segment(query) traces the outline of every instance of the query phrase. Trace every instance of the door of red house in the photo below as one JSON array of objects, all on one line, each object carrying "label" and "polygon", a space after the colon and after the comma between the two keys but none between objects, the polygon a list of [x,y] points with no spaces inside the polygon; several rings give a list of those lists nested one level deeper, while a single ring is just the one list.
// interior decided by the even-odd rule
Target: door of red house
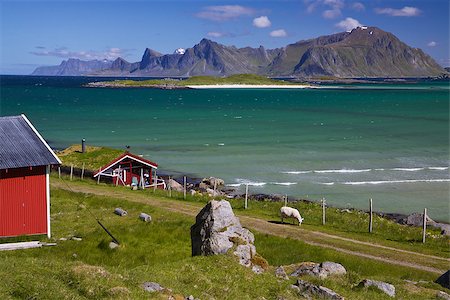
[{"label": "door of red house", "polygon": [[7,170],[1,170],[0,177],[0,237],[36,234],[47,234],[47,214],[46,191],[46,182],[45,167],[35,167],[30,170],[29,168],[11,169]]}]

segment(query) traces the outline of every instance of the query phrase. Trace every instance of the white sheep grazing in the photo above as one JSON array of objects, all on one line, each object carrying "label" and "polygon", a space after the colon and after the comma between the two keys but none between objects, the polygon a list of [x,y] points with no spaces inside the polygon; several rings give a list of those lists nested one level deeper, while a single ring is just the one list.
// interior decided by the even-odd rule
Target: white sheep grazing
[{"label": "white sheep grazing", "polygon": [[297,209],[285,206],[282,206],[280,210],[281,219],[282,223],[284,223],[283,220],[285,218],[290,218],[297,219],[298,221],[298,225],[300,226],[304,219],[301,216],[298,210]]}]

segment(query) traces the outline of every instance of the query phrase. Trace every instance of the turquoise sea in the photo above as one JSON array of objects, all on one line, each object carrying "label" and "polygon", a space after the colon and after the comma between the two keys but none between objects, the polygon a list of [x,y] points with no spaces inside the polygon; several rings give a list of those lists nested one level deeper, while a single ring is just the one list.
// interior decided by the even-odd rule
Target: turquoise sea
[{"label": "turquoise sea", "polygon": [[325,89],[283,90],[232,90],[179,90],[86,88],[81,85],[99,78],[2,76],[0,80],[0,116],[25,113],[54,148],[62,148],[86,138],[88,144],[108,146],[125,149],[125,145],[130,145],[132,151],[158,163],[162,170],[175,174],[183,173],[195,176],[215,176],[225,179],[226,183],[241,190],[247,182],[252,193],[275,193],[316,200],[325,197],[330,204],[342,207],[367,208],[369,198],[373,198],[375,211],[408,213],[428,208],[431,218],[449,222],[449,195],[449,81],[394,84],[354,84]]}]

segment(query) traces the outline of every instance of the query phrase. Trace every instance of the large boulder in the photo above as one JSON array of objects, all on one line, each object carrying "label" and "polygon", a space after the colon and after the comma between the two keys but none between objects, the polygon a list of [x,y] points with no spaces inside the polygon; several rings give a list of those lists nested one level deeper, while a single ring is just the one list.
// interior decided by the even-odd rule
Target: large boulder
[{"label": "large boulder", "polygon": [[233,249],[233,254],[238,257],[240,264],[248,267],[252,267],[252,262],[256,254],[256,248],[254,245],[254,235],[248,230],[242,227],[239,220],[233,213],[230,203],[225,200],[216,201],[212,200],[202,209],[196,217],[196,222],[191,228],[192,256],[203,255],[209,255],[224,254]]},{"label": "large boulder", "polygon": [[395,297],[395,286],[394,286],[391,284],[385,282],[367,279],[365,279],[361,281],[358,286],[363,287],[374,287],[378,289],[386,294],[391,297]]}]

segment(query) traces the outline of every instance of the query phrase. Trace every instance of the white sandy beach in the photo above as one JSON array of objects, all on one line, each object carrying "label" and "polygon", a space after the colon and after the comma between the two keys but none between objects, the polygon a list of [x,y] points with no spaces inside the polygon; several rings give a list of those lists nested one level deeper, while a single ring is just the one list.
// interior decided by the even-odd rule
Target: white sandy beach
[{"label": "white sandy beach", "polygon": [[321,88],[321,87],[309,85],[263,85],[231,84],[226,84],[222,85],[191,85],[185,86],[192,89],[295,89],[316,88]]}]

